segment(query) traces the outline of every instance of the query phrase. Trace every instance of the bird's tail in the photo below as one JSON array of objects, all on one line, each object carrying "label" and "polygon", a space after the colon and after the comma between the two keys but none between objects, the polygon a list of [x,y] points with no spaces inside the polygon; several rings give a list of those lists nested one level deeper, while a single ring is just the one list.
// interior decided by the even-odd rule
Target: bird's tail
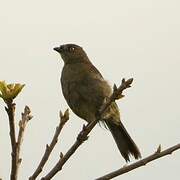
[{"label": "bird's tail", "polygon": [[120,123],[120,125],[115,124],[111,119],[107,119],[109,120],[105,120],[105,122],[107,125],[113,136],[119,150],[122,155],[126,161],[130,161],[130,155],[134,156],[135,159],[137,159],[141,158],[141,154],[138,148],[130,136],[122,123]]}]

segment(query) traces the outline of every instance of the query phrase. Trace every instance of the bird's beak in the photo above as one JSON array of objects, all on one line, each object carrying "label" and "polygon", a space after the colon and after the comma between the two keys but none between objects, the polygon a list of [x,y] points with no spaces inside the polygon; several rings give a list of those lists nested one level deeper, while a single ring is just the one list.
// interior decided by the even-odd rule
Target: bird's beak
[{"label": "bird's beak", "polygon": [[56,47],[54,48],[52,49],[60,53],[60,47]]}]

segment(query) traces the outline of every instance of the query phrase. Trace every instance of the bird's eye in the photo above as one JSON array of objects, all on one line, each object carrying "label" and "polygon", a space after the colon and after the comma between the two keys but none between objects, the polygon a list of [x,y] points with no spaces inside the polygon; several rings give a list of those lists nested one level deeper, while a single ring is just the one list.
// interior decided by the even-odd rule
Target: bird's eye
[{"label": "bird's eye", "polygon": [[76,49],[73,47],[69,47],[69,51],[72,52]]}]

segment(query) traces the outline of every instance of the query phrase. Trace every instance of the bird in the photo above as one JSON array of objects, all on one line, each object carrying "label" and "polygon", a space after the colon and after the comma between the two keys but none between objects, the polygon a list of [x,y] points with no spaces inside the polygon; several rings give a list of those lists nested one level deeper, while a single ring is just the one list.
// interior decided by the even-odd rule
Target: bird
[{"label": "bird", "polygon": [[[104,78],[97,68],[94,66],[81,46],[74,44],[64,44],[54,48],[54,50],[58,52],[64,62],[64,65],[61,74],[61,80],[62,91],[63,95],[72,111],[79,117],[83,119],[88,123],[94,121],[97,117],[99,110],[103,104],[112,94],[112,88]],[[120,118],[120,112],[118,107],[116,103],[112,102],[111,104],[103,114],[100,121],[103,122],[110,131],[121,154],[127,163],[129,162],[132,156],[136,159],[141,159],[141,154],[137,146],[127,131],[122,122]]]}]

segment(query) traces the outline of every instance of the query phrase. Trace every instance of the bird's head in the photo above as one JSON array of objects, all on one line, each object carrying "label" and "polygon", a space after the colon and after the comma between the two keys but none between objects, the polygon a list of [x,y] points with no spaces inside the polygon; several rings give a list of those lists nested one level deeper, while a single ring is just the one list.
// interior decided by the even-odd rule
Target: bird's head
[{"label": "bird's head", "polygon": [[86,54],[82,47],[79,46],[75,44],[66,44],[62,45],[58,46],[60,47],[55,47],[54,50],[58,52],[61,56],[65,64],[80,62],[85,61],[87,59],[88,59]]}]

